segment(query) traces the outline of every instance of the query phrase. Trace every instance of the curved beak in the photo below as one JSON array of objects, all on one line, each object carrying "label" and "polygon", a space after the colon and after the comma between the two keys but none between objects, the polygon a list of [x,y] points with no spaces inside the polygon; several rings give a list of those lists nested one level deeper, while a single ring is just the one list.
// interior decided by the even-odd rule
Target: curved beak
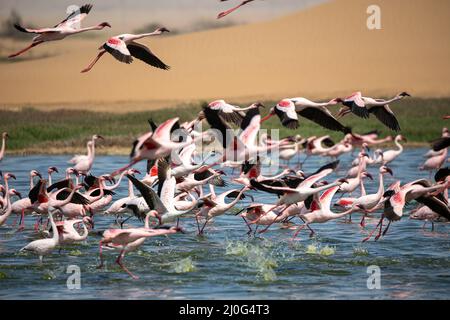
[{"label": "curved beak", "polygon": [[39,177],[41,179],[42,179],[42,175],[38,172],[37,171],[35,175]]},{"label": "curved beak", "polygon": [[366,172],[365,175],[371,180],[373,180],[373,177],[370,173]]},{"label": "curved beak", "polygon": [[390,168],[386,167],[386,171],[392,176],[393,176],[393,170]]},{"label": "curved beak", "polygon": [[14,191],[14,194],[20,198],[21,200],[22,198],[21,193],[17,191]]},{"label": "curved beak", "polygon": [[57,168],[53,166],[54,167],[50,167],[49,170],[51,170],[53,172],[59,173],[58,169]]}]

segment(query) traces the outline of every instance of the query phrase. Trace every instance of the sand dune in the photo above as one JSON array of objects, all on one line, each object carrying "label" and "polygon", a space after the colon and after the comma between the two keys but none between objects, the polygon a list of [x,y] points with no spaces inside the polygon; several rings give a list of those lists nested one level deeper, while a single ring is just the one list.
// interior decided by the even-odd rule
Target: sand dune
[{"label": "sand dune", "polygon": [[[131,65],[120,64],[107,56],[88,74],[79,74],[80,70],[95,56],[100,41],[75,39],[35,48],[36,52],[58,54],[47,58],[14,63],[0,62],[0,107],[28,104],[50,107],[95,107],[99,109],[113,109],[118,112],[172,105],[202,99],[224,98],[235,101],[244,101],[300,95],[315,98],[345,95],[359,89],[368,94],[390,95],[404,90],[421,97],[450,96],[450,18],[450,2],[446,0],[377,0],[382,10],[382,30],[371,31],[366,28],[366,8],[374,2],[370,0],[338,0],[268,22],[166,38],[142,40],[172,68],[169,72],[152,69],[137,60]],[[19,48],[22,44],[7,43],[9,47]]]}]

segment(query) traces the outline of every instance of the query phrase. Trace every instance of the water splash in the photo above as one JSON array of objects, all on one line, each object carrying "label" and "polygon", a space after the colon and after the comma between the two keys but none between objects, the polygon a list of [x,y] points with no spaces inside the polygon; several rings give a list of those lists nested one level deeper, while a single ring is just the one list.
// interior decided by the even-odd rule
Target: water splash
[{"label": "water splash", "polygon": [[264,281],[271,282],[276,280],[277,276],[274,268],[278,267],[277,259],[275,258],[271,249],[271,245],[266,243],[257,245],[237,240],[239,241],[228,241],[226,247],[226,255],[231,255],[241,257],[251,269],[257,270],[256,277]]},{"label": "water splash", "polygon": [[193,272],[197,270],[196,266],[194,262],[191,257],[187,257],[187,258],[182,259],[171,263],[171,271],[177,273],[184,273]]},{"label": "water splash", "polygon": [[327,245],[323,247],[320,247],[320,245],[316,243],[314,243],[307,246],[305,253],[310,254],[318,254],[322,256],[330,256],[336,253],[336,249],[335,247],[331,247]]},{"label": "water splash", "polygon": [[353,254],[356,256],[368,256],[369,254],[368,249],[363,247],[354,247],[353,250]]}]

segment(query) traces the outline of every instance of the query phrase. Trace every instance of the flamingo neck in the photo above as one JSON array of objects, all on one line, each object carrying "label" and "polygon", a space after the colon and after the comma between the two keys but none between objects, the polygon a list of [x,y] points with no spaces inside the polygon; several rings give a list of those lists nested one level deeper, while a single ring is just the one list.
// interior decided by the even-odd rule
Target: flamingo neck
[{"label": "flamingo neck", "polygon": [[0,150],[0,161],[3,158],[6,147],[6,139],[4,136],[2,139],[2,146]]},{"label": "flamingo neck", "polygon": [[53,218],[53,215],[50,211],[48,215],[49,217],[50,223],[52,228],[53,234],[52,238],[53,240],[56,244],[59,243],[59,235],[58,230]]},{"label": "flamingo neck", "polygon": [[118,180],[117,183],[111,186],[104,186],[104,189],[109,190],[115,190],[120,184],[124,176],[127,172],[125,171],[123,171],[120,175]]},{"label": "flamingo neck", "polygon": [[128,197],[133,198],[134,196],[134,188],[132,183],[131,180],[129,180],[128,185]]}]

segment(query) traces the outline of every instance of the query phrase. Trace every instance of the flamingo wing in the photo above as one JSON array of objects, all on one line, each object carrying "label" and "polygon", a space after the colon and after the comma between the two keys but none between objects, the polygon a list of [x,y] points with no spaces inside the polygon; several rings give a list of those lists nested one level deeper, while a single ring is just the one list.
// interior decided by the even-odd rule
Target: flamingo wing
[{"label": "flamingo wing", "polygon": [[203,106],[203,112],[207,121],[211,128],[219,131],[220,135],[215,137],[219,140],[217,141],[222,141],[223,148],[226,149],[226,148],[228,144],[228,140],[230,140],[228,136],[230,133],[230,128],[224,121],[220,116],[218,111],[212,109],[207,106]]},{"label": "flamingo wing", "polygon": [[[90,201],[81,194],[77,192],[75,192],[70,202],[70,203],[77,204],[85,205],[90,203]],[[56,199],[61,201],[66,200],[69,196],[71,192],[71,190],[67,188],[60,190],[56,195]]]},{"label": "flamingo wing", "polygon": [[334,116],[332,116],[328,109],[324,107],[316,108],[318,107],[296,107],[296,112],[301,116],[308,119],[325,128],[330,130],[343,132],[344,133],[349,133],[349,129],[341,124]]},{"label": "flamingo wing", "polygon": [[105,44],[104,42],[103,48],[115,58],[119,61],[125,63],[130,64],[133,60],[133,59],[124,41],[120,39],[117,37],[111,37]]},{"label": "flamingo wing", "polygon": [[439,199],[438,197],[434,196],[423,196],[416,199],[417,202],[421,203],[430,208],[430,209],[448,220],[450,220],[450,208],[448,207],[448,203],[445,202],[445,199]]},{"label": "flamingo wing", "polygon": [[287,128],[292,129],[297,129],[299,125],[297,113],[296,113],[294,104],[290,101],[283,101],[278,104],[277,105],[274,110],[276,114],[279,118],[282,125]]},{"label": "flamingo wing", "polygon": [[131,55],[136,58],[154,67],[165,70],[169,70],[171,67],[167,65],[162,61],[154,54],[153,54],[149,48],[141,44],[132,41],[126,46]]},{"label": "flamingo wing", "polygon": [[432,147],[434,151],[440,151],[450,146],[450,137],[444,137],[434,140],[432,143]]},{"label": "flamingo wing", "polygon": [[50,28],[32,29],[23,27],[18,24],[14,24],[14,27],[19,31],[26,33],[33,33],[38,34],[47,33],[51,33],[60,32],[60,30],[56,28]]},{"label": "flamingo wing", "polygon": [[352,113],[353,113],[359,117],[364,118],[369,118],[369,112],[365,105],[361,92],[357,92],[352,95],[344,100],[343,104],[351,109]]},{"label": "flamingo wing", "polygon": [[63,26],[77,29],[80,27],[80,23],[88,14],[92,8],[94,6],[91,4],[85,4],[77,10],[72,11],[67,17],[58,24],[53,27],[61,27]]},{"label": "flamingo wing", "polygon": [[308,177],[301,183],[298,185],[297,189],[305,187],[309,188],[315,183],[326,176],[333,172],[337,167],[339,163],[339,159],[335,161],[330,163],[323,166],[316,171],[316,172],[312,174]]},{"label": "flamingo wing", "polygon": [[265,185],[261,183],[260,183],[254,179],[251,179],[250,182],[251,186],[259,190],[274,194],[280,195],[284,195],[286,193],[290,193],[295,192],[295,189],[293,189],[286,187],[278,187]]},{"label": "flamingo wing", "polygon": [[156,193],[153,189],[137,179],[134,176],[127,174],[127,178],[131,181],[136,188],[141,194],[148,206],[149,206],[150,210],[155,210],[160,213],[168,212],[166,208]]},{"label": "flamingo wing", "polygon": [[371,113],[375,115],[375,117],[387,127],[394,131],[400,131],[401,129],[397,119],[392,111],[387,104],[382,106],[374,106],[369,109],[369,113]]},{"label": "flamingo wing", "polygon": [[320,204],[321,208],[331,209],[330,208],[331,206],[331,202],[333,197],[339,189],[339,186],[335,186],[325,191],[320,197]]}]

